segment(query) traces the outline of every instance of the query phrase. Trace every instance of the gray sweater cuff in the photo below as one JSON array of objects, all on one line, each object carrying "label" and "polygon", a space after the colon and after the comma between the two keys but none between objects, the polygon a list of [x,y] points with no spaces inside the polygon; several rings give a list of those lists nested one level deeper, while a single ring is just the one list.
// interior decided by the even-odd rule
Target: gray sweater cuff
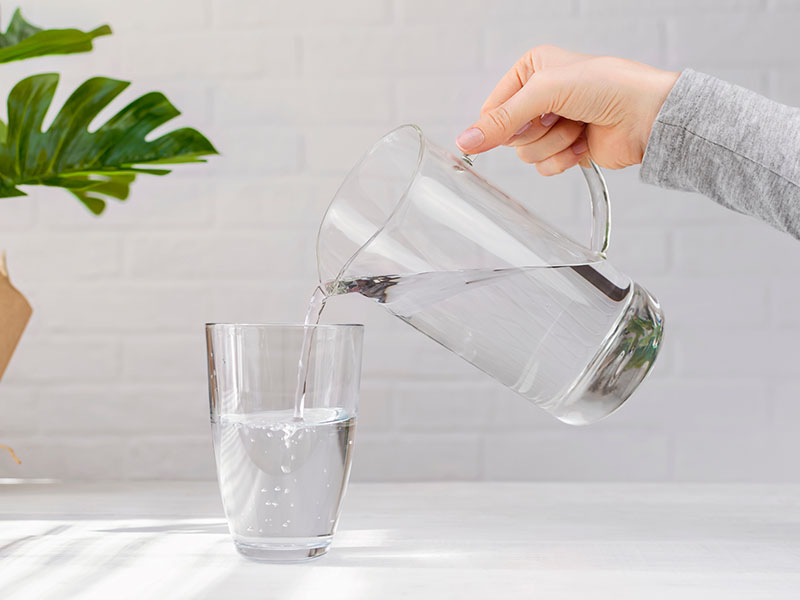
[{"label": "gray sweater cuff", "polygon": [[[689,133],[685,127],[696,116],[696,108],[708,91],[703,89],[705,81],[703,75],[688,68],[681,73],[661,108],[653,125],[644,154],[640,171],[640,177],[643,182],[663,187],[676,187],[684,183],[680,168],[685,159],[685,143]],[[690,117],[689,112],[695,113]]]},{"label": "gray sweater cuff", "polygon": [[800,110],[777,103],[751,91],[704,74],[687,69],[681,74],[660,110],[653,125],[639,175],[644,182],[675,189],[700,192],[728,208],[757,217],[780,229],[800,238]]}]

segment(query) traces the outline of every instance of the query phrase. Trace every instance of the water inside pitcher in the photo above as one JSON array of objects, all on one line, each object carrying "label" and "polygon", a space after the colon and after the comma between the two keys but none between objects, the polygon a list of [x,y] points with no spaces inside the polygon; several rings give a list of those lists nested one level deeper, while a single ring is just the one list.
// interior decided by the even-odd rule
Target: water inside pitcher
[{"label": "water inside pitcher", "polygon": [[594,219],[590,249],[556,230],[481,177],[468,161],[453,155],[426,140],[418,126],[406,125],[386,134],[353,168],[336,194],[321,222],[317,243],[319,277],[324,297],[356,292],[383,305],[395,315],[559,419],[570,424],[587,424],[609,415],[627,399],[649,371],[658,352],[663,330],[663,316],[660,306],[647,291],[611,265],[604,256],[609,234],[608,195],[602,175],[594,163],[584,170],[591,194]]}]

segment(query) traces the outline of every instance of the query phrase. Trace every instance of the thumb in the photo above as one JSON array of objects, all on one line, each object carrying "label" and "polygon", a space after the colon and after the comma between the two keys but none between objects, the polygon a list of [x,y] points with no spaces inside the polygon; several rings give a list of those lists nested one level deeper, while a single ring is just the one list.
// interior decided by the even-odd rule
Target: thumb
[{"label": "thumb", "polygon": [[479,120],[461,134],[455,142],[463,152],[472,153],[484,152],[504,143],[526,124],[536,117],[549,112],[557,112],[555,104],[560,95],[562,84],[541,72],[533,75],[520,90],[502,104],[482,114]]}]

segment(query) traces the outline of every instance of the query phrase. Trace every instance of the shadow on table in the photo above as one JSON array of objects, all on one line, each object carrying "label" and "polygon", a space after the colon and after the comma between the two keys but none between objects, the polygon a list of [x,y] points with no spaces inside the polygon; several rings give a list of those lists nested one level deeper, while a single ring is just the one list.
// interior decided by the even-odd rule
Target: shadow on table
[{"label": "shadow on table", "polygon": [[190,533],[207,534],[212,533],[227,534],[229,530],[226,523],[223,521],[219,523],[201,523],[185,522],[167,523],[156,525],[148,525],[125,527],[119,527],[108,529],[99,529],[96,531],[107,533]]}]

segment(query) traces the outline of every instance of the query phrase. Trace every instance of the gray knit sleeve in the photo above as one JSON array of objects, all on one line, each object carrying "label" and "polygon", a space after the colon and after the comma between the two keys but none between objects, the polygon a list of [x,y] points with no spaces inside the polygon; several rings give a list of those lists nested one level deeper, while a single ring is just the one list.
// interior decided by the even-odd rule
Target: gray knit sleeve
[{"label": "gray knit sleeve", "polygon": [[682,72],[654,122],[639,175],[644,182],[675,189],[700,192],[726,207],[761,219],[775,227],[800,239],[800,109],[780,104],[748,90],[692,70]]}]

